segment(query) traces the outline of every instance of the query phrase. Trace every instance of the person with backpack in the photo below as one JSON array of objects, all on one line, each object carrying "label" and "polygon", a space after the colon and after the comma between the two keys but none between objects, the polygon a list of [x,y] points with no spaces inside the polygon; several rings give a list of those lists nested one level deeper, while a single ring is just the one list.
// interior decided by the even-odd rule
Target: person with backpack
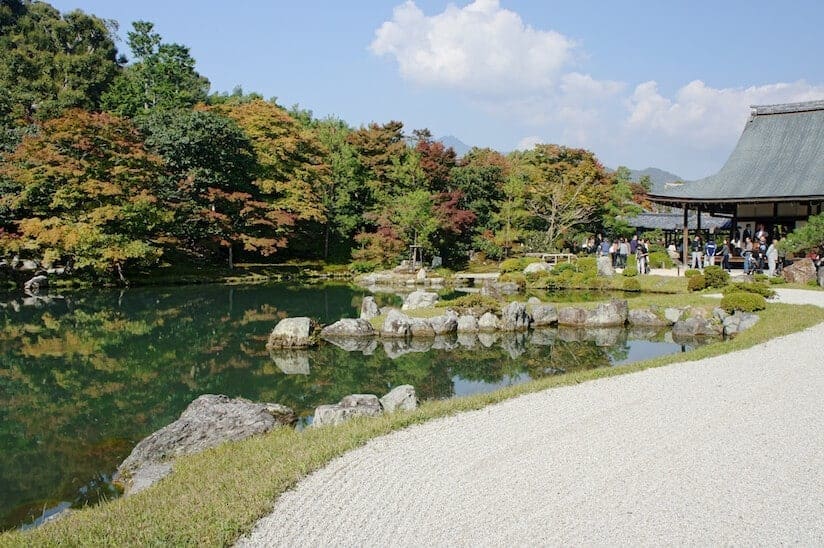
[{"label": "person with backpack", "polygon": [[704,252],[705,256],[704,266],[710,266],[715,264],[715,256],[717,249],[717,247],[713,237],[711,235],[705,246]]}]

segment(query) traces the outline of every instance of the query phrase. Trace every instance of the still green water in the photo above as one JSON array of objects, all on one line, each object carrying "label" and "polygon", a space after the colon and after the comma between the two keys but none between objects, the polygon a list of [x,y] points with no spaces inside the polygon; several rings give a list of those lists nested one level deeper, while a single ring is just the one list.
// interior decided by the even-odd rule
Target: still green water
[{"label": "still green water", "polygon": [[[118,495],[109,484],[111,474],[141,438],[175,420],[190,401],[207,392],[284,404],[296,410],[305,424],[318,404],[334,403],[350,393],[373,393],[380,396],[399,384],[414,384],[420,399],[444,398],[483,391],[565,371],[609,366],[685,350],[685,346],[665,341],[662,333],[633,333],[623,329],[594,331],[546,330],[525,334],[454,337],[429,343],[376,343],[351,352],[330,344],[308,351],[269,354],[264,347],[268,334],[281,317],[310,316],[325,324],[358,314],[365,291],[344,285],[310,286],[280,284],[264,286],[201,286],[85,291],[34,299],[11,293],[0,298],[0,528],[20,527],[66,505],[80,506]],[[401,303],[395,295],[376,295],[380,305]]]}]

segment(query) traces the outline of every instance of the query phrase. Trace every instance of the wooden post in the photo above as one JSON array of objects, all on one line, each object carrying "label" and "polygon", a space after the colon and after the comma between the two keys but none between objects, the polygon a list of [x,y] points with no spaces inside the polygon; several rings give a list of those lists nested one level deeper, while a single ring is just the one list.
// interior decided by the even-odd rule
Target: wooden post
[{"label": "wooden post", "polygon": [[688,216],[688,208],[687,203],[684,203],[683,216],[683,226],[682,247],[682,251],[683,263],[685,272],[689,265],[688,258],[689,239]]}]

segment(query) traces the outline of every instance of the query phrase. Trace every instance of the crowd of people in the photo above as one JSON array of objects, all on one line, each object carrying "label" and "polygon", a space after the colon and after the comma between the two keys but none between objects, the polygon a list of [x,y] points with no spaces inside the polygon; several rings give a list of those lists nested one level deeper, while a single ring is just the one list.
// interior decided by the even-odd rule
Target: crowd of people
[{"label": "crowd of people", "polygon": [[650,249],[649,240],[640,238],[636,235],[629,239],[623,237],[610,240],[599,234],[594,237],[589,237],[582,243],[580,250],[585,253],[593,253],[599,256],[610,256],[613,268],[626,268],[629,255],[634,255],[636,259],[636,266],[638,274],[646,274],[650,272],[648,261]]}]

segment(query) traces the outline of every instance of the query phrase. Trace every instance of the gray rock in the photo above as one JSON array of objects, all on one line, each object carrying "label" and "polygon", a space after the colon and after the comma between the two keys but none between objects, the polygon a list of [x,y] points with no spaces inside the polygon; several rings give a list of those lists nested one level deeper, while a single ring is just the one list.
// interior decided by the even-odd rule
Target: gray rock
[{"label": "gray rock", "polygon": [[403,338],[411,336],[411,322],[410,318],[398,310],[392,309],[387,313],[381,328],[380,336],[391,338]]},{"label": "gray rock", "polygon": [[824,267],[822,267],[818,269],[818,275],[817,273],[818,280],[818,284],[820,287],[824,287]]},{"label": "gray rock", "polygon": [[442,315],[434,317],[429,319],[429,323],[434,331],[435,335],[445,335],[455,333],[458,328],[458,315],[451,310]]},{"label": "gray rock", "polygon": [[439,300],[439,296],[435,293],[418,290],[419,291],[414,291],[407,296],[402,306],[402,310],[410,310],[422,308],[431,308]]},{"label": "gray rock", "polygon": [[34,276],[28,280],[24,284],[24,289],[28,292],[36,293],[43,289],[48,288],[49,284],[48,277],[44,275],[40,274]]},{"label": "gray rock", "polygon": [[269,337],[266,347],[267,349],[280,348],[305,348],[316,345],[314,334],[317,326],[309,317],[296,317],[294,318],[284,318],[274,328]]},{"label": "gray rock", "polygon": [[285,374],[290,375],[295,374],[308,375],[310,371],[309,353],[304,350],[270,349],[269,353],[270,357],[279,369]]},{"label": "gray rock", "polygon": [[472,315],[462,315],[458,317],[457,326],[457,333],[475,333],[479,331],[478,325],[478,321],[476,317]]},{"label": "gray rock", "polygon": [[613,300],[608,303],[599,304],[596,308],[588,313],[585,326],[590,327],[600,327],[621,326],[626,323],[628,314],[628,308],[627,301],[623,300]]},{"label": "gray rock", "polygon": [[757,314],[742,312],[736,315],[740,315],[739,332],[750,328],[756,325],[760,319]]},{"label": "gray rock", "polygon": [[26,259],[21,261],[18,265],[19,270],[24,271],[33,271],[38,270],[39,266],[37,262],[33,260]]},{"label": "gray rock", "polygon": [[511,302],[502,309],[502,315],[500,325],[501,331],[524,331],[528,329],[532,321],[531,316],[527,313],[526,304],[519,302]]},{"label": "gray rock", "polygon": [[410,335],[414,338],[434,338],[436,334],[429,320],[430,319],[418,318],[410,318]]},{"label": "gray rock", "polygon": [[814,262],[808,258],[804,258],[802,259],[796,260],[790,265],[784,268],[782,272],[783,277],[790,283],[807,284],[809,281],[818,279],[818,274]]},{"label": "gray rock", "polygon": [[674,338],[681,338],[704,337],[715,336],[720,335],[723,331],[722,326],[714,323],[710,320],[700,317],[691,317],[684,320],[680,320],[673,325],[672,330],[672,334]]},{"label": "gray rock", "polygon": [[[290,408],[275,403],[256,403],[241,398],[231,399],[224,395],[202,395],[192,402],[176,421],[153,433],[138,443],[131,453],[118,467],[114,480],[126,487],[126,494],[131,494],[131,478],[137,476],[145,479],[147,475],[154,480],[141,484],[146,487],[161,477],[157,472],[160,465],[178,456],[197,453],[216,446],[224,442],[241,440],[251,436],[264,433],[281,426],[291,425],[296,422],[296,416]],[[145,468],[152,473],[146,474],[140,471]]]},{"label": "gray rock", "polygon": [[496,331],[499,329],[500,323],[498,317],[490,312],[486,312],[478,321],[478,329],[483,332]]},{"label": "gray rock", "polygon": [[369,321],[362,318],[355,319],[349,318],[344,318],[322,329],[320,334],[323,339],[333,342],[332,339],[374,337],[377,333]]},{"label": "gray rock", "polygon": [[612,276],[615,274],[615,270],[612,264],[611,257],[607,256],[599,256],[597,259],[597,276]]},{"label": "gray rock", "polygon": [[557,323],[559,318],[558,315],[558,311],[555,305],[551,304],[543,304],[539,302],[538,304],[533,304],[531,307],[531,314],[533,322],[533,326],[537,327],[546,326]]},{"label": "gray rock", "polygon": [[523,271],[523,273],[528,275],[532,274],[536,274],[542,272],[548,272],[552,270],[552,265],[542,261],[540,262],[531,263],[527,265]]},{"label": "gray rock", "polygon": [[663,327],[669,325],[668,321],[661,318],[651,310],[647,308],[641,309],[630,310],[628,313],[628,323],[633,326],[650,327]]},{"label": "gray rock", "polygon": [[353,417],[361,416],[374,417],[378,416],[383,412],[379,401],[376,395],[358,394],[354,394],[344,397],[338,404],[332,405],[322,405],[316,408],[313,419],[312,426],[317,427],[339,424]]},{"label": "gray rock", "polygon": [[576,307],[566,307],[558,310],[558,325],[575,326],[582,326],[586,323],[588,315],[587,310]]},{"label": "gray rock", "polygon": [[735,314],[727,316],[723,321],[723,329],[724,335],[731,337],[741,332],[754,326],[759,320],[758,314],[736,312]]},{"label": "gray rock", "polygon": [[418,408],[418,401],[414,387],[410,385],[402,385],[394,388],[379,400],[384,412],[391,413],[398,411],[409,411]]},{"label": "gray rock", "polygon": [[360,316],[361,319],[369,320],[380,315],[380,311],[375,300],[373,296],[365,296],[362,302]]},{"label": "gray rock", "polygon": [[422,267],[417,273],[416,276],[416,281],[420,283],[422,283],[426,280],[427,276],[427,269]]},{"label": "gray rock", "polygon": [[682,319],[683,315],[683,309],[669,307],[664,309],[664,316],[667,321],[671,324],[673,324],[678,321]]},{"label": "gray rock", "polygon": [[719,307],[715,307],[712,312],[713,318],[720,322],[723,322],[728,315],[726,311],[723,309]]},{"label": "gray rock", "polygon": [[539,298],[532,296],[533,297],[529,297],[527,301],[527,305],[538,305],[542,304],[542,302]]}]

